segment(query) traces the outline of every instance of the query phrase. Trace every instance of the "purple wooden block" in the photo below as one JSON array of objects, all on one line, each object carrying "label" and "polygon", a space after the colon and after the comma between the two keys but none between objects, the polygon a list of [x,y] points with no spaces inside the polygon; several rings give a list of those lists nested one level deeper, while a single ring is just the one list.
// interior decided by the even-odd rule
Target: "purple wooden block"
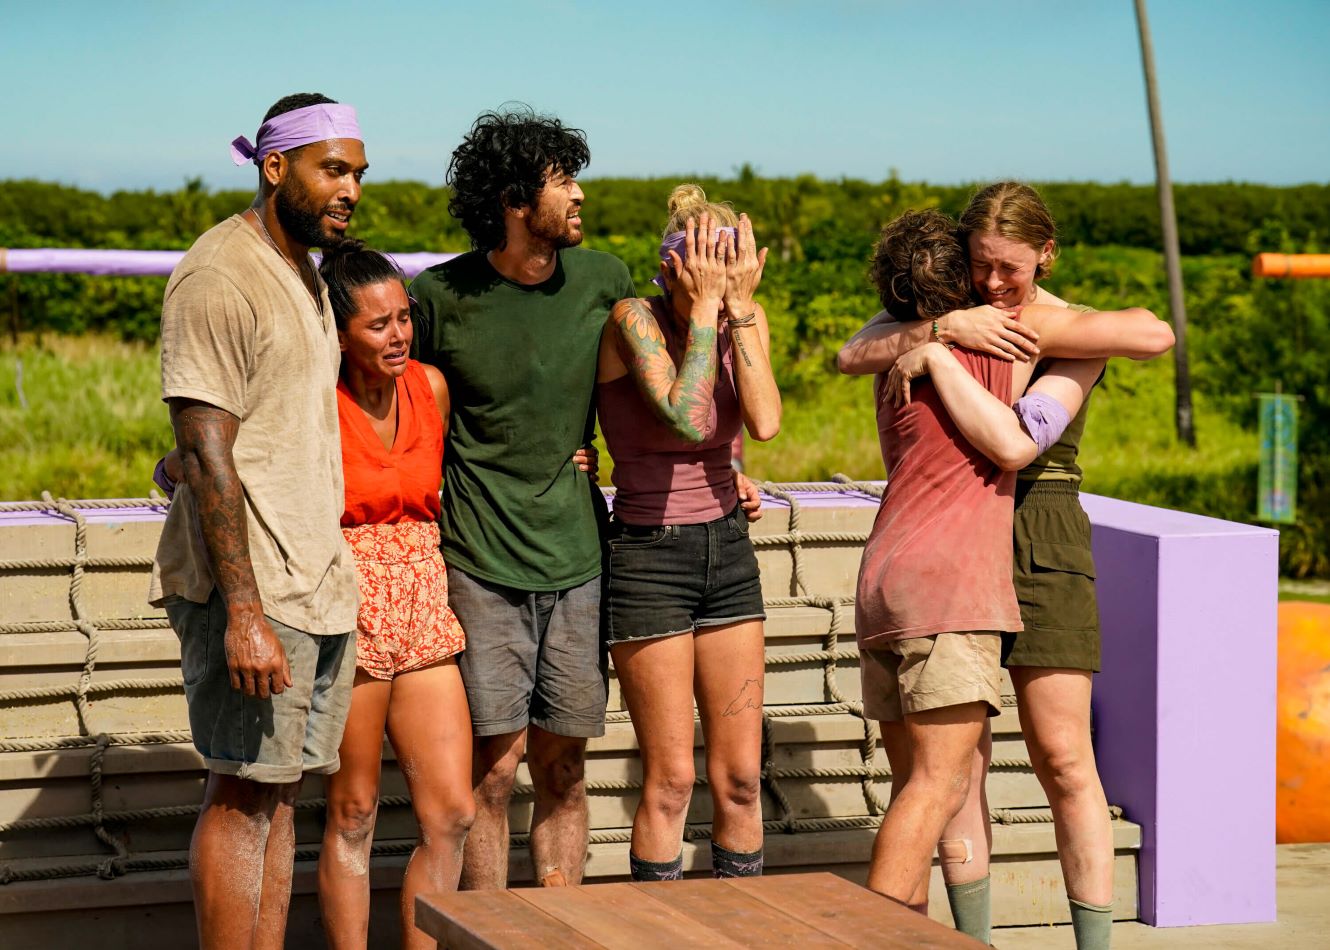
[{"label": "purple wooden block", "polygon": [[1278,544],[1277,531],[1088,495],[1081,499],[1091,518],[1103,639],[1103,667],[1094,684],[1095,748],[1108,797],[1144,829],[1139,863],[1140,919],[1156,926],[1260,922],[1275,920],[1275,872],[1274,831]]}]

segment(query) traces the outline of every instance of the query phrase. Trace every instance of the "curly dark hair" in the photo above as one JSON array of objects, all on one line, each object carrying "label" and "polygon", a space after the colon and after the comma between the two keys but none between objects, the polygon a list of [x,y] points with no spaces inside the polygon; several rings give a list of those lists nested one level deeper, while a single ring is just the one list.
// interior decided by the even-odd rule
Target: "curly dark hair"
[{"label": "curly dark hair", "polygon": [[337,327],[342,330],[346,329],[348,318],[357,311],[352,292],[362,287],[393,280],[405,283],[405,278],[395,262],[384,254],[368,247],[363,240],[347,238],[324,250],[319,266],[319,272],[327,285]]},{"label": "curly dark hair", "polygon": [[897,320],[931,319],[970,305],[971,284],[968,259],[957,235],[955,222],[945,214],[933,209],[919,211],[908,211],[886,225],[883,229],[871,261],[870,277],[877,289],[883,307]]},{"label": "curly dark hair", "polygon": [[453,192],[447,208],[467,232],[475,249],[487,251],[502,246],[505,240],[504,210],[533,204],[545,183],[548,171],[575,176],[589,163],[590,155],[583,130],[566,127],[558,118],[539,115],[526,106],[481,114],[451,157],[446,179]]}]

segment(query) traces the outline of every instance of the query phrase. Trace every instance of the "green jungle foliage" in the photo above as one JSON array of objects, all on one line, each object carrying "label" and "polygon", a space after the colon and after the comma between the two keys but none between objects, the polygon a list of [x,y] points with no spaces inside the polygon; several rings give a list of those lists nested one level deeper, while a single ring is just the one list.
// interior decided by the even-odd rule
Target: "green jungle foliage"
[{"label": "green jungle foliage", "polygon": [[[1302,395],[1299,524],[1282,529],[1282,568],[1295,576],[1330,574],[1330,281],[1254,281],[1248,265],[1254,251],[1315,251],[1330,228],[1330,185],[1279,188],[1240,184],[1177,186],[1198,443],[1194,451],[1178,444],[1173,433],[1173,368],[1171,355],[1150,363],[1114,362],[1094,401],[1083,453],[1088,491],[1241,521],[1254,520],[1257,447],[1254,392],[1274,386]],[[170,438],[157,392],[154,343],[164,279],[0,274],[0,325],[27,341],[0,362],[0,498],[33,497],[42,488],[72,496],[143,494],[152,462]],[[860,478],[882,475],[868,380],[840,378],[834,367],[835,351],[879,306],[865,276],[867,258],[880,225],[909,207],[935,206],[957,213],[973,189],[912,183],[759,178],[746,166],[731,180],[700,179],[710,196],[752,213],[760,241],[772,248],[761,296],[772,323],[773,362],[787,405],[782,433],[772,444],[749,444],[747,462],[754,475],[775,480],[821,479],[839,470]],[[210,193],[196,181],[172,193],[122,192],[107,196],[39,181],[0,182],[0,247],[186,248],[201,231],[249,202],[243,192]],[[1169,317],[1153,188],[1139,186],[1059,183],[1040,186],[1061,226],[1062,253],[1047,287],[1067,300],[1105,308],[1137,304]],[[587,180],[587,245],[615,253],[627,263],[644,293],[649,293],[666,196],[676,180]],[[446,211],[447,190],[414,183],[368,184],[353,225],[354,234],[390,251],[464,251],[467,239]],[[20,407],[15,373],[21,362],[29,409]],[[82,343],[64,337],[89,331],[102,336]]]}]

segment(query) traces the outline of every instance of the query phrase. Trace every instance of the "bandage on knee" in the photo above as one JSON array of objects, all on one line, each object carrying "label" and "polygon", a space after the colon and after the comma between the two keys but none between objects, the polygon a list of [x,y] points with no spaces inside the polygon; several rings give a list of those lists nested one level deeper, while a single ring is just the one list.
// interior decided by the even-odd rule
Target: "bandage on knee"
[{"label": "bandage on knee", "polygon": [[974,860],[973,846],[970,838],[940,840],[938,846],[938,855],[941,864],[968,864]]}]

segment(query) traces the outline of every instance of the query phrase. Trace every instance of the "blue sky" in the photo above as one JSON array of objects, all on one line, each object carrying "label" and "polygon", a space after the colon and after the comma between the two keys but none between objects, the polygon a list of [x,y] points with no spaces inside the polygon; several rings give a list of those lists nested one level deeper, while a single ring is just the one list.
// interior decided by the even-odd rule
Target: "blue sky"
[{"label": "blue sky", "polygon": [[[1150,181],[1153,171],[1132,0],[713,0],[647,4],[606,0],[501,2],[229,2],[0,0],[0,71],[8,142],[0,178],[37,177],[96,189],[173,188],[192,175],[215,187],[250,187],[255,173],[230,165],[226,144],[239,133],[252,136],[267,106],[289,91],[319,91],[358,107],[374,178],[441,182],[448,154],[477,114],[509,100],[523,101],[587,130],[594,158],[586,176],[728,174],[747,161],[764,174],[882,179],[894,168],[907,180],[958,182],[1009,176],[1040,180]],[[1330,1],[1151,0],[1150,10],[1172,170],[1178,181],[1240,180],[1281,183],[1330,181]]]}]

